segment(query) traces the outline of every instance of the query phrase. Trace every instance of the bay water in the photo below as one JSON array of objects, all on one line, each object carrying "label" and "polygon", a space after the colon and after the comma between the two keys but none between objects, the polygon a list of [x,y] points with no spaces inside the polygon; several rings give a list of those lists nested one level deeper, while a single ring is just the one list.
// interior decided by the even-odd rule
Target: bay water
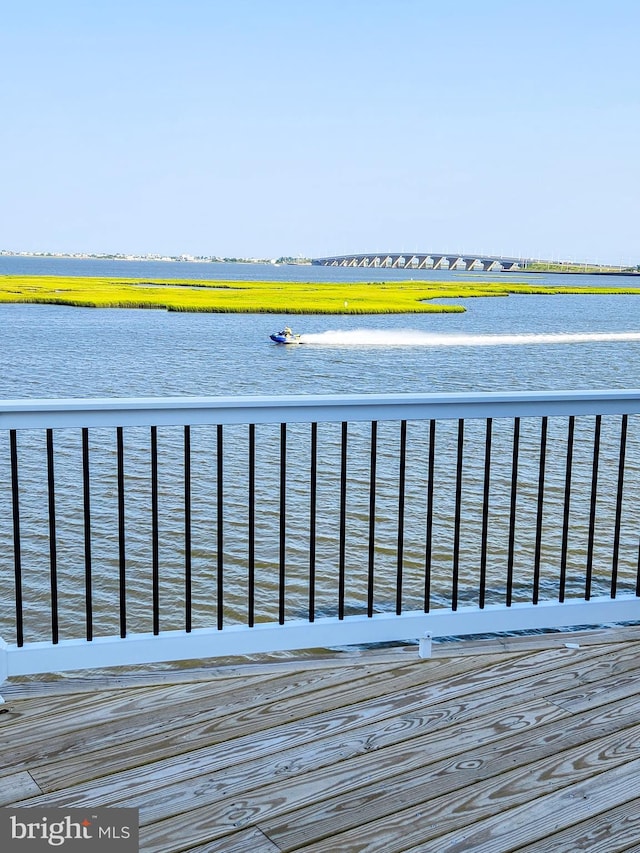
[{"label": "bay water", "polygon": [[[0,399],[92,397],[263,395],[406,392],[604,389],[640,387],[640,291],[638,296],[576,295],[489,297],[451,301],[465,305],[466,313],[359,316],[187,314],[154,310],[94,309],[30,305],[0,305]],[[555,285],[628,285],[636,279],[607,277],[342,269],[292,266],[104,261],[76,259],[1,258],[0,273],[90,275],[166,280],[177,278],[236,280],[247,278],[329,281],[408,279],[515,280]],[[19,436],[22,538],[27,639],[38,639],[48,618],[49,565],[44,435],[29,431]],[[63,430],[56,437],[58,552],[62,635],[78,636],[78,610],[82,610],[83,542],[79,436]],[[97,429],[92,437],[94,584],[100,634],[114,632],[118,575],[116,490],[113,434]],[[150,568],[148,434],[132,429],[127,452],[127,567],[131,589],[129,615],[131,630],[148,630]],[[160,434],[162,627],[181,627],[183,532],[181,437],[168,429]],[[196,624],[210,624],[215,594],[215,470],[217,449],[214,430],[194,431],[194,579]],[[231,430],[225,438],[225,571],[228,580],[225,619],[243,621],[246,607],[247,515],[246,433]],[[277,431],[264,429],[258,446],[257,619],[273,619],[277,568]],[[405,521],[405,609],[420,608],[423,595],[427,425],[408,425],[407,514]],[[288,618],[305,615],[308,605],[308,437],[304,430],[291,429],[289,519],[291,534]],[[318,614],[335,612],[336,506],[339,487],[339,425],[323,425],[319,465]],[[392,597],[397,526],[398,425],[385,425],[380,432],[376,607],[388,610]],[[351,594],[348,605],[356,613],[365,595],[368,494],[368,436],[363,428],[350,433],[348,566]],[[509,479],[511,424],[496,425],[495,439],[489,592],[497,602],[503,598],[507,508],[501,496]],[[453,431],[441,427],[434,564],[442,567],[442,580],[434,579],[433,603],[448,604],[454,455]],[[557,587],[559,552],[557,516],[561,513],[566,424],[551,424],[544,521],[549,530],[543,554],[543,582],[552,598]],[[465,477],[470,498],[464,507],[461,599],[471,602],[477,594],[478,512],[484,424],[467,429],[465,453],[478,458]],[[616,489],[618,421],[603,428],[594,582],[606,585]],[[530,494],[520,510],[518,556],[525,599],[530,578],[540,423],[523,430],[522,491]],[[573,560],[576,591],[582,583],[593,433],[592,418],[578,425]],[[638,424],[630,419],[621,570],[623,588],[633,587],[638,545]],[[0,437],[0,594],[5,602],[14,600],[10,461],[7,435]],[[303,335],[304,347],[272,345],[268,335],[285,324]],[[10,640],[15,616],[5,607],[0,616],[0,636]]]}]

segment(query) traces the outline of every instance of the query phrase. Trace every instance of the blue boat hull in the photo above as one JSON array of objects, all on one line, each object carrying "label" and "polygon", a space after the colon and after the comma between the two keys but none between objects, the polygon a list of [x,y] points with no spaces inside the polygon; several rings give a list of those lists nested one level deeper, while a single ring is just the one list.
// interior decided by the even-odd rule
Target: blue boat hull
[{"label": "blue boat hull", "polygon": [[270,335],[270,339],[274,342],[280,344],[299,344],[299,336],[286,336],[279,333],[275,333]]}]

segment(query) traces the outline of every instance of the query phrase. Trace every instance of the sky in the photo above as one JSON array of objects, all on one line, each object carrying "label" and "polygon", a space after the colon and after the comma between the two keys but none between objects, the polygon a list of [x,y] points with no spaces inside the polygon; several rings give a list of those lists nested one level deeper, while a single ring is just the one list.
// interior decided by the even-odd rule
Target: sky
[{"label": "sky", "polygon": [[640,3],[629,0],[198,0],[0,0],[0,250],[277,258],[286,255],[311,257],[369,251],[460,251],[606,263],[640,264]]}]

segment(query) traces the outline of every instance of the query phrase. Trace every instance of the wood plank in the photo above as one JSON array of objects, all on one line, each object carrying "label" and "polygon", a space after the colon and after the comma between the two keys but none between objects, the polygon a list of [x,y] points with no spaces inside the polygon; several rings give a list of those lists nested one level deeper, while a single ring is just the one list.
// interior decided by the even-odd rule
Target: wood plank
[{"label": "wood plank", "polygon": [[522,846],[536,844],[547,835],[551,826],[556,832],[566,829],[575,823],[594,818],[640,797],[640,758],[594,776],[585,781],[568,786],[511,810],[505,815],[497,815],[438,838],[434,841],[404,849],[409,853],[441,853],[446,849],[447,853],[502,853]]},{"label": "wood plank", "polygon": [[[261,696],[269,694],[269,684],[278,682],[282,687],[288,683],[296,685],[296,689],[303,690],[302,684],[308,682],[312,687],[326,678],[349,680],[340,667],[326,673],[302,672],[281,673],[277,671],[262,673],[249,679],[229,678],[183,684],[170,684],[160,687],[135,688],[127,691],[91,692],[74,696],[48,697],[46,703],[41,700],[12,701],[11,708],[12,730],[18,733],[23,743],[27,738],[30,721],[41,716],[56,726],[55,733],[58,738],[67,730],[76,732],[84,726],[94,727],[102,722],[100,711],[103,705],[109,707],[105,717],[108,722],[121,718],[134,719],[137,711],[145,718],[149,712],[149,704],[157,712],[165,708],[178,709],[200,699],[207,703],[214,696],[217,708],[223,713],[225,705],[230,705],[229,714],[241,701],[246,708],[254,695],[256,707],[262,700]],[[372,665],[381,672],[390,671],[387,664]],[[16,724],[15,717],[17,713],[20,718]],[[24,716],[24,727],[19,725]]]},{"label": "wood plank", "polygon": [[[423,684],[391,696],[349,707],[344,715],[336,711],[329,716],[330,728],[327,723],[327,715],[312,717],[278,731],[278,748],[276,764],[273,757],[274,745],[272,728],[262,735],[256,734],[224,744],[217,752],[210,750],[206,773],[194,772],[192,756],[188,756],[183,771],[169,781],[162,763],[138,769],[135,781],[128,772],[94,780],[88,790],[85,783],[34,799],[21,805],[65,804],[98,805],[103,797],[112,802],[119,796],[133,806],[151,809],[156,820],[218,798],[272,781],[275,772],[282,783],[289,777],[326,766],[428,733],[432,734],[454,723],[471,722],[475,730],[482,715],[495,715],[496,704],[503,710],[522,701],[522,696],[512,691],[510,686],[473,694],[468,697],[424,707]],[[552,716],[567,716],[560,708],[544,703],[546,713]]]},{"label": "wood plank", "polygon": [[[317,669],[383,664],[394,666],[415,662],[418,655],[418,646],[414,642],[406,645],[372,649],[352,649],[324,654],[313,653],[306,656],[302,652],[288,653],[277,653],[229,659],[210,659],[210,666],[165,666],[158,663],[157,668],[141,667],[123,667],[116,670],[101,670],[83,675],[55,675],[45,680],[32,676],[17,677],[2,685],[2,695],[8,699],[39,698],[54,695],[63,695],[116,690],[127,690],[138,687],[162,686],[200,681],[206,683],[222,678],[244,679],[249,676],[311,671]],[[488,650],[495,654],[504,651],[500,644],[495,644]]]},{"label": "wood plank", "polygon": [[[334,709],[304,720],[302,724],[294,728],[290,722],[282,728],[269,729],[263,739],[256,731],[199,751],[189,750],[187,755],[153,763],[147,753],[145,766],[129,773],[127,767],[103,781],[97,780],[92,785],[93,803],[98,806],[102,796],[115,797],[119,788],[124,789],[128,800],[151,785],[155,790],[174,781],[179,785],[185,780],[210,771],[213,765],[218,769],[249,759],[254,761],[280,750],[283,743],[294,746],[326,738],[336,732],[343,732],[375,720],[382,721],[400,710],[406,720],[412,712],[448,701],[451,688],[455,697],[464,696],[467,704],[476,693],[465,693],[466,676],[462,675],[435,684],[423,685],[420,679],[415,690],[402,691],[385,697],[383,703],[378,699],[370,699],[355,708],[349,705],[342,716],[336,716]],[[555,667],[565,666],[569,681],[562,683],[566,688],[575,682],[575,656],[555,653]],[[507,702],[513,679],[506,679],[507,689],[497,686],[484,703],[493,708],[496,701]],[[535,685],[539,691],[548,691],[553,668],[545,657],[545,668],[536,678]],[[42,774],[49,771],[58,782],[62,774],[70,772],[65,760],[65,767],[41,768],[36,771],[39,784],[44,788],[47,784]],[[61,796],[77,796],[77,792],[67,790],[70,786],[64,786]],[[443,713],[441,709],[428,720],[432,723]],[[182,736],[182,751],[187,752],[186,745]],[[425,674],[419,664],[415,667],[420,674]],[[86,758],[82,757],[78,760],[84,768]],[[87,796],[82,792],[80,799],[85,802]],[[533,689],[530,678],[526,688]],[[456,670],[463,664],[456,662]],[[462,713],[462,708],[458,707],[456,713]],[[77,783],[72,779],[71,786]]]},{"label": "wood plank", "polygon": [[591,707],[597,707],[603,701],[611,702],[637,694],[640,675],[637,667],[633,667],[623,676],[613,674],[606,678],[596,681],[589,681],[583,685],[554,693],[547,698],[552,702],[570,713],[575,713]]},{"label": "wood plank", "polygon": [[41,791],[29,773],[23,771],[0,777],[0,806],[13,804],[15,801],[39,795]]},{"label": "wood plank", "polygon": [[15,723],[7,729],[12,742],[11,755],[0,755],[0,768],[10,763],[13,768],[64,757],[64,761],[79,753],[86,756],[97,750],[101,751],[112,742],[129,744],[133,737],[141,738],[147,735],[157,740],[169,724],[175,733],[183,726],[189,727],[199,720],[207,722],[210,730],[215,730],[216,724],[226,730],[235,729],[241,715],[246,716],[252,708],[260,708],[266,719],[287,699],[304,703],[304,697],[321,690],[341,685],[347,689],[376,673],[382,685],[389,677],[388,667],[380,665],[352,672],[324,670],[306,675],[292,674],[276,677],[261,676],[258,680],[240,684],[224,682],[220,691],[216,682],[208,684],[174,685],[164,688],[144,688],[136,690],[134,694],[119,693],[96,699],[90,708],[83,706],[77,710],[71,701],[66,712],[60,711],[43,726]]},{"label": "wood plank", "polygon": [[[505,713],[504,718],[489,718],[484,728],[481,720],[470,720],[466,728],[466,740],[462,725],[444,731],[440,737],[414,738],[398,748],[381,749],[367,754],[360,759],[348,761],[286,781],[279,778],[245,796],[236,793],[226,800],[216,792],[208,805],[197,810],[189,810],[189,820],[197,826],[197,831],[213,831],[232,822],[237,826],[250,815],[280,847],[295,849],[309,831],[337,831],[351,820],[355,826],[380,816],[380,802],[390,814],[398,808],[398,790],[402,790],[403,798],[429,799],[433,790],[433,773],[438,770],[443,779],[438,779],[438,786],[450,784],[464,789],[475,781],[478,775],[491,776],[496,762],[503,761],[506,768],[511,768],[529,748],[529,741],[538,739],[538,730],[530,731],[526,722],[529,706],[524,706],[515,713]],[[594,732],[601,733],[608,723],[614,745],[621,740],[620,732],[628,723],[630,710],[638,706],[633,698],[624,708],[613,711],[607,706],[595,720],[591,710],[575,721],[557,720],[539,728],[544,735],[539,751],[555,761],[559,742],[573,739],[591,749],[590,739]],[[164,820],[157,830],[163,833],[161,843],[169,850],[176,840],[194,830],[179,814],[173,823]],[[270,816],[279,812],[288,814],[283,825],[266,819]],[[452,758],[469,744],[474,745],[479,740],[483,746]],[[444,759],[441,767],[423,770],[426,765],[439,758]],[[509,737],[500,749],[495,744],[515,729],[517,734]],[[493,756],[492,763],[485,759],[490,746]],[[419,785],[424,789],[420,797],[413,789]],[[149,814],[141,815],[141,824],[148,822]],[[633,734],[637,741],[640,737],[639,729]],[[160,843],[151,829],[151,838]],[[323,743],[318,745],[318,753],[325,747]]]},{"label": "wood plank", "polygon": [[[299,746],[279,750],[275,760],[270,749],[262,749],[257,756],[256,743],[238,744],[236,759],[225,767],[201,775],[185,774],[169,785],[160,773],[153,785],[148,779],[138,795],[124,779],[97,780],[92,784],[88,802],[85,787],[80,785],[80,803],[89,805],[95,797],[107,795],[112,800],[119,795],[131,805],[145,810],[145,821],[158,819],[258,787],[269,784],[276,777],[280,786],[306,772],[319,773],[322,768],[328,768],[328,784],[330,788],[336,764],[357,756],[366,756],[384,747],[409,743],[406,752],[415,759],[415,743],[420,734],[434,739],[436,731],[443,731],[442,741],[449,750],[447,730],[453,722],[459,727],[466,721],[468,725],[468,738],[475,738],[484,721],[483,712],[502,736],[508,734],[510,724],[524,726],[526,716],[534,717],[536,721],[565,717],[566,713],[545,701],[529,702],[525,710],[508,708],[522,697],[507,690],[503,694],[473,696],[468,699],[409,712],[401,698],[396,701],[396,715],[370,723],[366,714],[361,715],[360,727],[337,725],[332,734],[313,733]],[[59,792],[54,802],[76,802],[77,791],[72,788]],[[283,742],[299,741],[297,727],[292,727],[282,737]],[[499,723],[494,723],[496,702],[504,704]],[[48,794],[31,804],[42,804],[52,796]],[[211,765],[218,769],[220,762],[214,759]],[[397,756],[391,761],[394,768]]]},{"label": "wood plank", "polygon": [[[111,733],[114,742],[104,735],[104,726],[89,728],[75,739],[71,738],[44,749],[42,755],[25,758],[42,790],[51,791],[100,776],[136,767],[143,768],[154,762],[165,760],[164,771],[169,777],[174,771],[183,777],[185,765],[197,773],[197,766],[210,767],[210,749],[273,728],[269,751],[281,748],[283,734],[279,728],[308,717],[310,708],[319,713],[331,714],[335,709],[388,693],[391,682],[398,690],[427,682],[435,677],[436,668],[419,665],[404,667],[392,673],[384,669],[358,679],[348,672],[337,673],[333,679],[325,678],[323,688],[307,694],[302,689],[298,694],[288,687],[286,703],[273,685],[269,699],[248,710],[239,707],[223,717],[212,721],[206,712],[196,720],[184,721],[184,729],[176,725],[159,729],[154,716],[141,718],[137,729],[118,726]],[[456,673],[457,692],[463,693],[465,679],[473,679],[474,661],[445,662],[444,670]],[[330,715],[323,724],[334,726]]]},{"label": "wood plank", "polygon": [[[148,819],[158,819],[171,815],[165,808],[170,807],[173,813],[202,805],[205,797],[214,801],[224,794],[234,794],[269,783],[276,773],[282,786],[288,778],[326,767],[333,773],[337,763],[362,755],[368,755],[385,747],[404,744],[427,734],[431,737],[453,725],[469,724],[470,737],[478,736],[486,719],[495,718],[496,708],[500,708],[501,728],[506,733],[509,724],[524,725],[519,719],[522,709],[511,707],[521,704],[524,697],[522,691],[514,692],[511,684],[459,699],[425,704],[422,688],[384,698],[384,704],[363,703],[357,707],[360,718],[358,725],[352,714],[334,733],[318,730],[311,735],[306,743],[279,751],[275,765],[269,749],[256,752],[259,741],[248,744],[238,744],[237,762],[227,767],[162,786],[163,778],[158,778],[153,786],[153,797],[137,797],[128,784],[121,787],[127,798],[146,811]],[[533,713],[537,707],[547,719],[567,717],[563,710],[537,697],[549,688],[545,678],[544,689],[526,690],[527,705],[524,714]],[[293,726],[283,738],[288,744],[300,740]],[[242,761],[251,761],[250,773],[244,769]],[[67,798],[75,795],[71,789],[63,793]],[[415,755],[415,747],[410,745],[409,754]],[[390,713],[389,702],[393,702],[394,713]]]},{"label": "wood plank", "polygon": [[[158,849],[169,851],[179,849],[180,838],[194,844],[223,834],[231,828],[256,823],[280,847],[287,847],[288,840],[283,833],[272,832],[272,823],[264,822],[296,809],[294,822],[306,807],[314,811],[318,802],[342,803],[347,810],[355,789],[369,791],[375,787],[389,796],[389,785],[395,787],[399,772],[404,771],[408,778],[420,773],[425,761],[463,751],[464,737],[458,736],[452,744],[449,730],[444,729],[438,739],[430,735],[408,740],[400,746],[364,752],[358,759],[328,765],[288,779],[281,779],[277,765],[263,784],[245,793],[234,792],[231,796],[220,793],[208,797],[209,802],[195,809],[191,803],[186,810],[184,802],[178,805],[180,811],[172,818],[147,825],[156,815],[159,804],[149,801],[152,811],[142,810],[140,818],[142,838]],[[515,715],[504,714],[501,719],[469,720],[466,729],[467,738],[475,743],[479,733],[490,743],[509,737],[508,718],[517,716],[518,724],[532,729],[551,715],[557,718],[557,710],[542,702]],[[324,744],[320,742],[310,757],[319,756],[324,752]],[[391,793],[394,809],[398,804],[397,794]],[[373,778],[377,785],[366,787]]]},{"label": "wood plank", "polygon": [[[575,649],[570,648],[566,650],[569,654],[573,653],[576,657],[577,665],[581,668],[577,673],[578,684],[589,685],[610,676],[624,677],[627,673],[637,669],[637,647],[629,644],[603,646],[599,645],[592,647],[586,646]],[[561,653],[560,648],[556,652]]]},{"label": "wood plank", "polygon": [[[118,701],[111,701],[116,694],[112,692],[100,695],[98,699],[95,694],[74,697],[72,705],[67,704],[65,696],[57,700],[47,696],[40,704],[13,703],[11,707],[12,720],[17,713],[24,723],[40,714],[47,720],[47,736],[45,740],[49,741],[52,734],[58,739],[66,726],[75,733],[84,724],[94,729],[97,723],[95,717],[87,718],[87,711],[95,707],[109,703],[109,718],[111,722],[121,714],[129,719],[133,716],[132,710],[136,705],[137,697],[141,697],[142,711],[145,715],[149,712],[144,706],[154,694],[137,690],[133,692],[128,691],[126,697],[122,697],[119,710]],[[167,687],[168,692],[155,694],[159,702],[167,705],[179,701],[188,701],[200,692],[207,696],[211,691],[211,682],[193,684],[190,696],[175,688]],[[13,729],[24,745],[28,736],[42,739],[41,729],[24,725],[21,731],[14,723]],[[237,679],[217,682],[218,700],[222,692],[236,692]],[[274,672],[261,670],[260,676],[266,680]],[[52,733],[50,718],[54,717],[56,730]]]},{"label": "wood plank", "polygon": [[[142,688],[136,687],[126,691],[94,691],[70,695],[66,694],[24,699],[15,699],[6,704],[8,713],[6,718],[0,718],[0,727],[11,720],[11,729],[24,744],[30,739],[37,739],[43,728],[33,724],[40,720],[47,725],[48,731],[55,720],[57,737],[67,731],[77,731],[86,726],[94,725],[102,707],[109,705],[108,720],[125,719],[135,716],[136,711],[146,714],[150,703],[175,705],[179,702],[187,703],[210,697],[213,691],[212,682],[193,682],[193,683]],[[225,696],[233,698],[237,690],[243,688],[243,683],[232,678],[213,682],[222,706]],[[255,684],[270,680],[268,675],[256,676]]]},{"label": "wood plank", "polygon": [[623,853],[623,851],[637,851],[639,846],[640,832],[640,799],[635,799],[558,832],[537,840],[533,844],[518,848],[518,853],[558,853],[558,851],[572,851],[572,853],[602,851],[609,853]]},{"label": "wood plank", "polygon": [[500,649],[506,652],[512,651],[539,650],[564,647],[568,644],[581,646],[640,641],[640,625],[619,625],[612,628],[590,628],[578,631],[549,631],[516,635],[498,635],[480,639],[470,639],[465,637],[444,639],[436,638],[432,644],[433,656],[453,656],[471,654],[475,655],[483,653],[483,650],[494,651]]},{"label": "wood plank", "polygon": [[[455,827],[463,814],[470,819],[478,820],[476,797],[483,807],[501,811],[529,798],[539,771],[543,767],[541,785],[567,783],[558,768],[575,759],[578,766],[572,771],[574,778],[588,777],[609,763],[622,763],[635,755],[640,747],[640,725],[627,729],[637,703],[636,698],[604,708],[597,714],[587,711],[570,719],[549,723],[532,732],[525,730],[497,744],[487,739],[485,732],[479,732],[483,744],[456,755],[454,746],[450,754],[433,764],[424,761],[424,770],[407,772],[399,762],[403,772],[391,779],[380,778],[379,770],[383,756],[377,754],[375,769],[370,769],[370,782],[359,787],[362,778],[353,766],[353,790],[336,792],[336,796],[287,813],[281,820],[259,820],[262,830],[283,849],[293,849],[331,834],[331,842],[317,849],[330,851],[337,832],[338,849],[347,849],[364,839],[372,851],[404,850],[404,845],[414,841],[411,828],[416,827],[419,840],[429,836],[426,825],[439,835],[446,830],[448,813]],[[522,781],[513,785],[516,801],[505,803],[495,793],[485,807],[485,789],[492,787],[494,778],[499,778],[498,792],[509,779],[500,774],[509,774]],[[417,804],[398,815],[399,808],[408,801]],[[458,744],[458,727],[447,733]],[[420,750],[431,757],[432,743]],[[595,767],[593,739],[598,738]]]},{"label": "wood plank", "polygon": [[[283,782],[290,775],[323,766],[414,737],[427,730],[433,733],[451,724],[471,720],[480,723],[483,713],[494,714],[497,706],[505,710],[521,700],[521,695],[509,684],[480,696],[474,693],[468,698],[454,703],[429,705],[424,711],[420,696],[417,707],[408,693],[403,695],[404,708],[398,708],[402,721],[400,726],[392,719],[385,723],[387,713],[368,718],[363,716],[358,727],[353,719],[341,722],[339,735],[332,734],[330,730],[320,729],[308,733],[309,742],[318,746],[309,750],[303,740],[302,746],[280,752],[277,766],[279,777]],[[156,814],[167,794],[172,808],[179,808],[178,802],[192,797],[192,791],[197,791],[197,797],[212,795],[214,799],[220,796],[220,792],[241,790],[241,765],[233,766],[233,758],[229,755],[229,767],[207,773],[206,783],[199,776],[192,776],[190,781],[176,780],[173,793],[161,790],[163,780],[159,777],[154,786],[154,802],[146,802],[144,796],[135,803],[142,808],[149,808]],[[236,744],[252,762],[251,777],[255,784],[259,784],[262,757],[267,756],[267,773],[272,771],[269,745],[260,755],[260,741],[248,744],[240,743]],[[527,683],[527,699],[531,703],[549,691],[549,675],[546,671],[538,677],[535,684]],[[290,730],[282,736],[288,743],[299,742],[299,732]],[[135,797],[135,791],[126,788],[127,798]],[[190,808],[198,804],[190,801]],[[242,762],[242,754],[237,757]]]},{"label": "wood plank", "polygon": [[[115,691],[98,691],[70,695],[66,694],[33,697],[9,698],[5,693],[6,703],[2,706],[3,714],[0,718],[0,726],[6,726],[11,720],[11,728],[15,730],[21,723],[24,736],[29,736],[35,731],[39,731],[38,727],[31,724],[40,720],[44,723],[60,715],[76,713],[77,717],[76,724],[81,725],[84,714],[92,711],[95,707],[109,702],[123,694]],[[135,702],[136,691],[130,691],[131,699]],[[117,704],[113,711],[117,713]],[[75,724],[71,721],[70,728]]]},{"label": "wood plank", "polygon": [[[223,796],[235,795],[270,783],[276,774],[282,785],[288,779],[313,770],[318,773],[322,768],[416,738],[425,733],[432,735],[450,726],[460,737],[462,724],[469,721],[480,738],[485,717],[489,718],[499,708],[504,720],[508,720],[507,710],[511,707],[512,725],[518,725],[519,706],[526,700],[527,712],[549,692],[549,682],[536,679],[515,692],[509,684],[453,702],[434,704],[425,709],[412,703],[412,691],[404,694],[395,711],[400,718],[376,715],[375,721],[362,720],[362,724],[331,735],[319,733],[307,743],[280,751],[275,764],[268,752],[255,755],[255,744],[240,745],[236,763],[209,773],[187,776],[164,786],[161,775],[137,796],[126,781],[113,777],[107,781],[98,780],[89,796],[100,796],[102,784],[109,796],[117,796],[118,786],[130,804],[144,810],[146,821],[157,820],[218,800]],[[66,802],[80,796],[80,804],[85,804],[86,791],[67,789],[59,794]],[[573,684],[572,672],[556,671],[554,686],[559,689],[567,682]],[[630,682],[624,697],[637,696],[640,692],[640,678]],[[609,703],[615,698],[610,690],[601,690],[599,705]],[[594,710],[597,703],[589,701],[583,710]],[[292,731],[290,740],[297,741],[296,732]],[[251,762],[250,770],[243,763],[246,759]],[[554,696],[553,707],[559,708]],[[220,763],[214,759],[213,763],[217,768]],[[549,720],[556,714],[551,710]]]},{"label": "wood plank", "polygon": [[[528,633],[514,636],[502,635],[491,639],[500,643],[505,651],[524,649],[560,648],[568,644],[581,646],[630,642],[638,642],[640,638],[640,625],[618,625],[613,627],[603,628],[589,628],[577,631],[573,630],[551,630],[540,633]],[[463,644],[467,641],[462,637],[458,642]]]},{"label": "wood plank", "polygon": [[[266,728],[266,714],[260,713],[259,726],[251,725],[248,731],[242,731],[238,719],[234,717],[228,736],[213,737],[206,724],[204,734],[191,730],[187,744],[183,734],[171,732],[159,738],[158,752],[152,753],[154,742],[137,741],[114,748],[113,756],[105,743],[97,742],[104,771],[101,775],[113,772],[125,771],[139,763],[140,771],[129,773],[129,782],[135,787],[144,780],[146,771],[152,763],[166,758],[166,763],[153,769],[156,778],[163,775],[166,782],[198,773],[198,766],[203,768],[200,773],[210,769],[212,760],[223,761],[228,739],[252,735],[241,747],[249,750],[255,758],[254,742],[257,731]],[[452,692],[456,695],[466,695],[470,689],[477,663],[457,660],[448,664],[444,671],[457,674],[446,683],[436,682],[424,686],[424,692],[418,701],[423,705],[430,701],[442,701]],[[77,759],[67,755],[62,763],[37,768],[37,782],[47,791],[80,783],[84,780],[76,776],[76,768],[86,775],[87,769],[87,757],[81,754]],[[388,692],[389,677],[380,682],[376,676],[375,691],[371,685],[372,678],[356,692],[355,685],[349,685],[342,698],[348,701],[350,710],[352,704],[369,696]],[[399,688],[412,682],[421,684],[423,678],[433,678],[440,670],[424,667],[420,663],[409,669],[404,668],[394,676],[393,683]],[[323,730],[327,727],[335,729],[334,708],[340,706],[334,691],[327,712],[314,696],[314,709],[329,714],[326,720],[315,718],[314,723]],[[280,731],[276,726],[261,746],[268,753],[280,749],[284,737],[290,737],[290,730]],[[549,653],[555,656],[555,666],[572,664],[572,657],[556,652],[545,652],[545,662]],[[308,717],[308,704],[297,710],[293,720]],[[496,687],[503,677],[503,670],[499,668],[493,673]],[[279,708],[288,721],[293,713],[290,704],[285,708]],[[511,669],[513,676],[522,675],[526,667],[519,665]],[[340,725],[351,724],[352,711],[348,710]],[[498,666],[494,657],[488,657],[484,661]],[[302,736],[307,739],[308,725],[305,721]],[[171,739],[177,737],[175,749],[171,749]],[[232,751],[231,761],[238,741],[234,739]],[[504,656],[497,656],[498,662],[504,664]],[[201,742],[204,737],[210,746],[202,746]],[[222,744],[222,748],[212,744],[214,740]],[[244,720],[245,729],[251,720]],[[181,757],[180,752],[190,754]],[[553,668],[547,663],[546,670]],[[479,690],[480,683],[474,689]]]},{"label": "wood plank", "polygon": [[[327,674],[314,689],[311,673],[296,668],[266,671],[204,682],[201,695],[183,680],[184,693],[171,681],[138,688],[131,716],[122,701],[130,692],[118,687],[104,693],[75,695],[47,706],[44,695],[15,702],[31,714],[15,717],[2,733],[33,739],[34,753],[24,764],[34,775],[7,766],[7,790],[17,797],[20,785],[35,784],[40,771],[57,790],[37,795],[32,787],[18,802],[24,804],[136,805],[141,808],[143,849],[156,853],[271,853],[303,847],[316,853],[340,850],[393,853],[410,847],[427,852],[476,849],[485,853],[523,848],[531,853],[549,850],[544,832],[556,849],[597,849],[605,825],[620,851],[635,843],[640,792],[636,780],[640,750],[640,724],[636,724],[640,688],[638,643],[603,631],[621,641],[563,643],[567,635],[553,639],[522,637],[472,642],[476,650],[458,655],[451,647],[428,662],[393,656],[362,675],[362,664],[318,666]],[[544,808],[515,842],[506,828],[514,816],[518,827],[540,803],[546,803],[553,824],[549,824]],[[597,784],[585,792],[580,786],[597,780],[606,790],[592,812],[574,810],[574,799],[600,797]],[[69,749],[59,757],[45,740],[50,727],[68,738]],[[238,691],[251,699],[257,689],[262,697],[248,708],[237,702]],[[152,702],[152,697],[172,696],[175,720],[165,715],[170,702]],[[70,743],[77,730],[78,740],[86,739],[87,754]],[[469,849],[468,843],[477,833],[482,842]],[[622,828],[616,838],[613,814]],[[295,679],[308,686],[295,690]]]},{"label": "wood plank", "polygon": [[[280,849],[272,842],[256,827],[252,827],[246,830],[227,835],[220,839],[191,848],[184,853],[280,853]],[[153,848],[145,847],[145,853],[154,853]],[[164,853],[159,848],[156,853]]]}]

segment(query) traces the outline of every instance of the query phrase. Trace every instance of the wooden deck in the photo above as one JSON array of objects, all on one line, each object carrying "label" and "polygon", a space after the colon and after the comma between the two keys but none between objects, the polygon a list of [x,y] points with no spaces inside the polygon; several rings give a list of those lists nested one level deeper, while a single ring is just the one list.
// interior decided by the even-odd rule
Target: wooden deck
[{"label": "wooden deck", "polygon": [[162,853],[276,853],[280,851],[376,851],[491,852],[640,851],[640,627],[574,634],[557,634],[500,641],[465,641],[435,645],[433,659],[419,660],[415,647],[336,655],[326,659],[245,663],[205,670],[75,678],[3,685],[0,804],[30,806],[131,806],[140,808],[141,850]]}]

